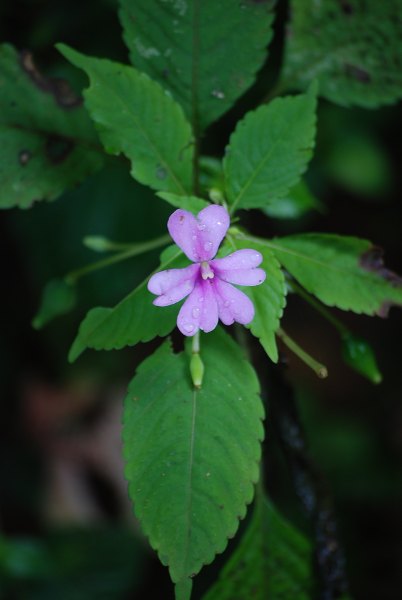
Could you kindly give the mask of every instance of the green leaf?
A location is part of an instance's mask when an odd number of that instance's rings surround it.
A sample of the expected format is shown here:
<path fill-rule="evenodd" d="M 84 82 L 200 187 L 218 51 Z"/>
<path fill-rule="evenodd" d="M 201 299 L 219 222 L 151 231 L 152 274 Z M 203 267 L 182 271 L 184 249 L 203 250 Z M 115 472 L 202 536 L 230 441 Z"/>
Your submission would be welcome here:
<path fill-rule="evenodd" d="M 75 287 L 69 284 L 63 279 L 55 279 L 48 282 L 44 288 L 40 306 L 39 309 L 32 322 L 32 326 L 36 329 L 40 329 L 45 325 L 56 317 L 67 313 L 74 308 L 76 301 L 76 291 Z"/>
<path fill-rule="evenodd" d="M 15 206 L 28 209 L 35 201 L 54 199 L 68 188 L 72 187 L 103 165 L 103 154 L 90 119 L 81 105 L 81 101 L 72 91 L 65 80 L 57 79 L 47 79 L 36 69 L 31 54 L 25 51 L 18 54 L 12 46 L 5 44 L 0 47 L 0 208 L 9 208 Z"/>
<path fill-rule="evenodd" d="M 190 352 L 173 355 L 169 342 L 165 342 L 154 354 L 142 363 L 130 385 L 125 402 L 123 422 L 123 442 L 129 491 L 136 513 L 153 548 L 157 550 L 162 563 L 169 566 L 171 578 L 175 583 L 197 574 L 204 564 L 209 564 L 217 553 L 224 552 L 229 537 L 233 537 L 254 495 L 254 484 L 258 481 L 264 410 L 258 394 L 259 386 L 255 372 L 245 359 L 240 348 L 222 329 L 202 337 L 201 354 L 206 368 L 202 387 L 199 391 L 192 386 L 189 369 Z"/>
<path fill-rule="evenodd" d="M 318 78 L 320 94 L 333 102 L 346 106 L 356 105 L 368 108 L 374 108 L 381 105 L 393 103 L 402 97 L 402 56 L 401 33 L 402 5 L 400 0 L 390 0 L 386 2 L 351 0 L 344 1 L 330 0 L 323 2 L 311 2 L 311 0 L 294 0 L 291 4 L 291 23 L 286 45 L 282 81 L 285 86 L 303 89 L 314 79 Z"/>
<path fill-rule="evenodd" d="M 280 262 L 299 283 L 326 305 L 369 315 L 387 316 L 389 308 L 393 305 L 402 305 L 402 279 L 384 267 L 381 250 L 373 246 L 369 241 L 347 236 L 340 236 L 333 234 L 324 234 L 308 233 L 276 239 L 268 244 Z"/>
<path fill-rule="evenodd" d="M 266 48 L 272 37 L 273 0 L 263 2 L 222 0 L 171 0 L 153 3 L 151 11 L 149 0 L 120 0 L 120 16 L 124 31 L 124 36 L 133 64 L 164 86 L 183 107 L 197 134 L 229 109 L 233 104 L 254 82 L 256 73 L 263 64 L 267 55 Z"/>
<path fill-rule="evenodd" d="M 343 337 L 342 342 L 342 355 L 345 362 L 353 369 L 368 379 L 373 383 L 380 384 L 382 380 L 382 376 L 377 364 L 376 358 L 373 350 L 366 340 L 349 334 Z"/>
<path fill-rule="evenodd" d="M 268 206 L 263 208 L 264 213 L 271 218 L 282 219 L 296 219 L 301 217 L 312 210 L 322 210 L 322 205 L 313 195 L 303 180 L 302 180 L 291 189 L 285 197 L 273 201 Z"/>
<path fill-rule="evenodd" d="M 113 308 L 106 308 L 98 307 L 90 310 L 81 324 L 76 338 L 73 343 L 69 355 L 69 360 L 73 363 L 86 348 L 101 350 L 121 349 L 126 346 L 131 346 L 140 342 L 146 342 L 157 336 L 164 336 L 170 333 L 175 326 L 178 312 L 178 306 L 159 307 L 152 305 L 153 296 L 146 287 L 147 281 L 146 279 L 127 296 Z M 176 246 L 171 246 L 162 253 L 160 266 L 157 271 L 163 270 L 167 268 L 180 268 L 189 262 Z"/>
<path fill-rule="evenodd" d="M 312 596 L 312 551 L 309 541 L 291 524 L 285 519 L 268 499 L 262 497 L 257 500 L 252 518 L 238 546 L 222 570 L 219 579 L 203 598 L 203 600 L 256 600 L 309 600 Z"/>
<path fill-rule="evenodd" d="M 254 111 L 249 112 L 242 121 L 240 121 L 231 137 L 224 162 L 224 168 L 228 200 L 231 205 L 231 212 L 240 208 L 255 208 L 266 206 L 287 194 L 290 188 L 297 184 L 312 155 L 315 135 L 316 87 L 312 85 L 308 93 L 292 97 L 278 98 Z"/>
<path fill-rule="evenodd" d="M 191 212 L 196 214 L 204 208 L 210 205 L 210 203 L 202 199 L 195 196 L 182 196 L 166 192 L 161 192 L 156 195 L 162 199 L 163 199 L 176 208 L 180 208 Z"/>
<path fill-rule="evenodd" d="M 108 60 L 89 57 L 79 53 L 60 43 L 57 48 L 71 63 L 85 71 L 90 79 L 90 87 L 83 92 L 87 108 L 98 129 L 101 140 L 107 152 L 114 154 L 124 153 L 131 162 L 131 173 L 139 182 L 158 190 L 184 194 L 191 188 L 193 144 L 191 129 L 179 105 L 155 82 L 146 75 L 137 71 L 132 67 Z"/>
<path fill-rule="evenodd" d="M 237 250 L 251 247 L 261 253 L 263 257 L 263 261 L 261 267 L 266 271 L 266 280 L 261 285 L 250 287 L 245 287 L 241 289 L 253 302 L 255 309 L 255 317 L 248 327 L 253 335 L 259 339 L 261 344 L 272 361 L 278 363 L 278 352 L 276 342 L 275 333 L 278 329 L 286 302 L 286 294 L 287 290 L 284 276 L 279 263 L 272 251 L 262 244 L 255 242 L 252 243 L 237 239 L 233 241 L 233 248 Z"/>

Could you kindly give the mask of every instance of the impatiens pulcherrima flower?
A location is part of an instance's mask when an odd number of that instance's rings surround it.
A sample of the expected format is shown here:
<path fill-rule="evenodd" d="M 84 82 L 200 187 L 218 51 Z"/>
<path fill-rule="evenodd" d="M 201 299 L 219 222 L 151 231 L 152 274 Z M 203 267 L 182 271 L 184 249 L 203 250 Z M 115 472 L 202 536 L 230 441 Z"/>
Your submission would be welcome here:
<path fill-rule="evenodd" d="M 223 258 L 214 258 L 230 224 L 230 218 L 226 209 L 218 205 L 211 205 L 200 211 L 196 217 L 192 213 L 180 209 L 175 211 L 168 220 L 168 230 L 174 241 L 193 263 L 186 268 L 165 270 L 153 275 L 148 282 L 148 290 L 158 296 L 153 302 L 156 306 L 167 306 L 178 302 L 187 297 L 178 314 L 177 325 L 180 331 L 187 336 L 193 336 L 200 329 L 207 333 L 211 331 L 217 326 L 219 318 L 226 326 L 236 322 L 243 324 L 249 324 L 254 316 L 254 306 L 250 299 L 242 292 L 231 284 L 246 286 L 257 286 L 265 280 L 265 271 L 258 267 L 262 261 L 262 255 L 254 249 L 245 249 L 239 250 Z"/>

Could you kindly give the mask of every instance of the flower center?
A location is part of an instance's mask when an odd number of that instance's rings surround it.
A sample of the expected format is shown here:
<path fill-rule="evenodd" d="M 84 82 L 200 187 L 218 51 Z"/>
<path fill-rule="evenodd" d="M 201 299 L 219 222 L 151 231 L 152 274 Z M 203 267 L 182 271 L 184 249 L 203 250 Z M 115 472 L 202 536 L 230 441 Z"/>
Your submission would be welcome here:
<path fill-rule="evenodd" d="M 201 261 L 201 275 L 203 280 L 212 279 L 214 278 L 214 273 L 209 264 L 207 261 L 203 261 L 202 263 Z"/>

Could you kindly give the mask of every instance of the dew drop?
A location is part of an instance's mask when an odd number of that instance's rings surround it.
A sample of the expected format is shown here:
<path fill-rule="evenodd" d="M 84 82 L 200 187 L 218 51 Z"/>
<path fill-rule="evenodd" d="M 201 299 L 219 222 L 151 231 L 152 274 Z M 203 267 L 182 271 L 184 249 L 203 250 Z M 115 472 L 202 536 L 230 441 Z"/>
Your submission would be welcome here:
<path fill-rule="evenodd" d="M 226 307 L 226 308 L 230 306 L 230 302 L 231 301 L 228 300 L 224 301 L 224 307 Z"/>
<path fill-rule="evenodd" d="M 207 251 L 211 250 L 212 246 L 212 242 L 206 242 L 203 247 L 205 251 Z"/>
<path fill-rule="evenodd" d="M 197 307 L 196 307 L 192 309 L 192 317 L 196 319 L 199 317 L 200 313 L 200 309 Z"/>
<path fill-rule="evenodd" d="M 225 98 L 225 94 L 220 90 L 216 89 L 214 89 L 211 93 L 212 96 L 218 99 L 223 99 Z"/>
<path fill-rule="evenodd" d="M 192 241 L 193 239 L 195 241 L 197 238 L 196 234 L 195 236 L 194 234 L 192 237 Z"/>
<path fill-rule="evenodd" d="M 200 231 L 204 231 L 206 229 L 206 225 L 202 223 L 198 223 L 197 225 L 197 229 Z"/>
<path fill-rule="evenodd" d="M 156 170 L 156 175 L 157 179 L 162 179 L 160 180 L 166 179 L 167 175 L 166 169 L 161 166 L 158 166 Z"/>
<path fill-rule="evenodd" d="M 194 325 L 190 324 L 186 324 L 185 326 L 184 324 L 184 330 L 189 333 L 191 333 L 194 329 Z"/>

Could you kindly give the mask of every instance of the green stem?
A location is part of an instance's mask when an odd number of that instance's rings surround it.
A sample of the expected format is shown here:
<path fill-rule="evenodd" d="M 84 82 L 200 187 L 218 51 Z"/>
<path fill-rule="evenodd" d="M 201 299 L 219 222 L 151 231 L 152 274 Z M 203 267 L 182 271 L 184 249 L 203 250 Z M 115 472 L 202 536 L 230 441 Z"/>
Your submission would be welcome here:
<path fill-rule="evenodd" d="M 328 375 L 328 371 L 326 366 L 322 364 L 317 361 L 297 344 L 283 329 L 278 329 L 277 334 L 287 346 L 290 350 L 294 352 L 302 361 L 314 371 L 319 378 L 326 378 Z"/>
<path fill-rule="evenodd" d="M 204 373 L 204 365 L 201 358 L 200 353 L 200 333 L 198 330 L 197 333 L 193 336 L 192 341 L 192 354 L 190 362 L 190 373 L 192 378 L 193 384 L 196 389 L 201 389 Z"/>
<path fill-rule="evenodd" d="M 292 289 L 302 298 L 308 303 L 316 310 L 328 321 L 334 326 L 342 337 L 346 337 L 350 333 L 348 329 L 343 323 L 330 313 L 330 311 L 324 307 L 321 303 L 314 298 L 307 292 L 295 281 L 291 280 L 289 283 Z"/>
<path fill-rule="evenodd" d="M 133 245 L 128 249 L 116 254 L 68 273 L 64 278 L 67 283 L 73 284 L 82 277 L 88 274 L 114 264 L 135 256 L 160 247 L 168 244 L 171 239 L 169 235 L 164 235 L 152 240 L 146 242 Z"/>

